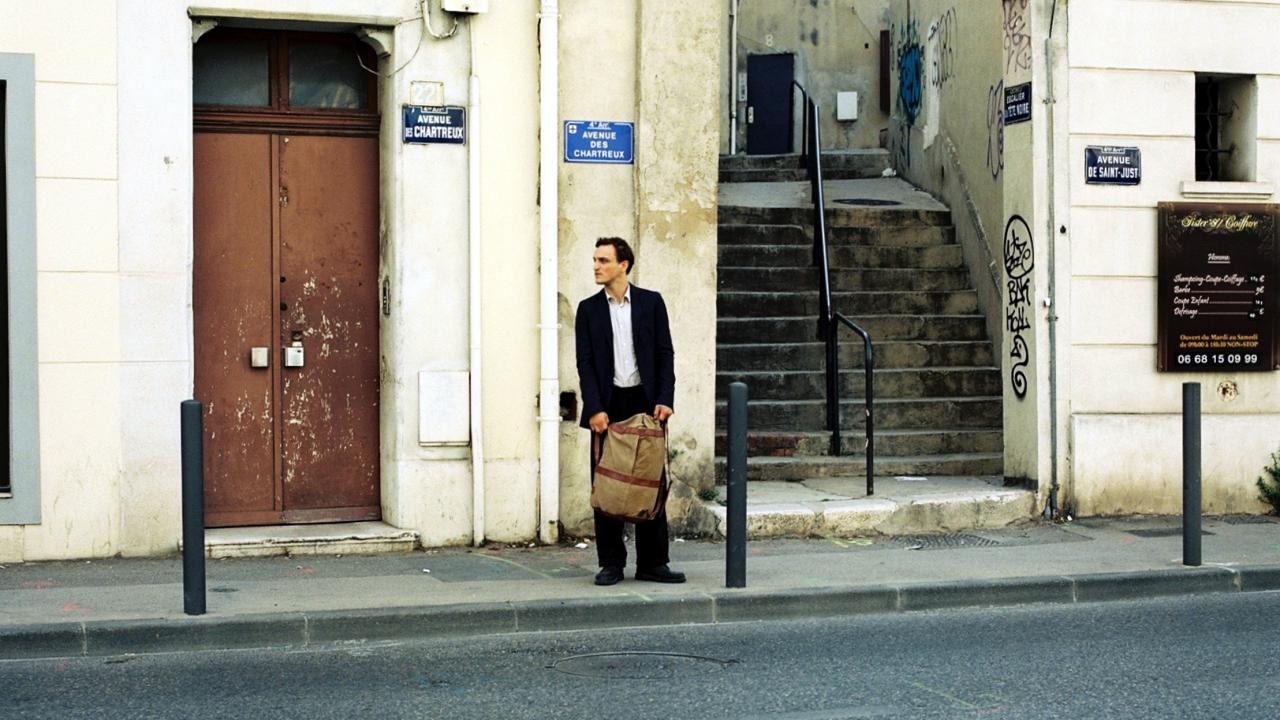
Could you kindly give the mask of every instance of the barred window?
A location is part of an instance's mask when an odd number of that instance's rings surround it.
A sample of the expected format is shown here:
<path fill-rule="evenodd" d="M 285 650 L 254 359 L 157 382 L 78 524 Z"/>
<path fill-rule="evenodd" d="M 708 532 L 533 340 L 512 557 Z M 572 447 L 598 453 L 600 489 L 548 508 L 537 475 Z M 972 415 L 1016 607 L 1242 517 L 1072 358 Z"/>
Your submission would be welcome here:
<path fill-rule="evenodd" d="M 1195 124 L 1196 181 L 1238 181 L 1247 182 L 1256 180 L 1256 78 L 1252 76 L 1196 74 Z"/>

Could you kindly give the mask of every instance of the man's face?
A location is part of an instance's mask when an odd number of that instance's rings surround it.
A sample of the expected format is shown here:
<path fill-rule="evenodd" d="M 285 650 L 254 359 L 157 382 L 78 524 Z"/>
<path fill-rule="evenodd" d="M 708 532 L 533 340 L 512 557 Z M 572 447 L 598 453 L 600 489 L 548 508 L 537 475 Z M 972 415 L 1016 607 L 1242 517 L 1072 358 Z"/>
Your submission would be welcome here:
<path fill-rule="evenodd" d="M 595 283 L 601 285 L 608 285 L 621 275 L 625 275 L 626 264 L 618 262 L 616 256 L 616 248 L 610 244 L 595 248 L 593 256 L 593 266 Z"/>

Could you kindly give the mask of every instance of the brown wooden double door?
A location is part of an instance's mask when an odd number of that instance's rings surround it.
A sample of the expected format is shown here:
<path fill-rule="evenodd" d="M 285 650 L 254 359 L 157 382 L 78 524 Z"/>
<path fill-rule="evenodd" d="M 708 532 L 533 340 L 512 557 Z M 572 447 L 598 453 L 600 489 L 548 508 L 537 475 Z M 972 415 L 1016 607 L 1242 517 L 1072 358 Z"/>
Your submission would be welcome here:
<path fill-rule="evenodd" d="M 246 131 L 197 132 L 194 137 L 195 191 L 193 297 L 196 398 L 205 404 L 205 524 L 215 526 L 342 521 L 380 518 L 379 443 L 378 138 Z M 286 348 L 301 348 L 301 366 L 285 366 Z"/>

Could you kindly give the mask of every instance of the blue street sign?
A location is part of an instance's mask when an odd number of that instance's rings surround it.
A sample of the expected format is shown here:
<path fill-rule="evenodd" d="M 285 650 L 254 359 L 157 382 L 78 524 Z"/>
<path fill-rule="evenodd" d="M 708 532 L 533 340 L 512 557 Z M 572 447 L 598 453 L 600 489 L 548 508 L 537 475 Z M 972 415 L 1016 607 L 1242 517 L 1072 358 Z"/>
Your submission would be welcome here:
<path fill-rule="evenodd" d="M 634 123 L 626 122 L 584 121 L 564 121 L 564 162 L 581 163 L 631 164 L 634 160 Z"/>
<path fill-rule="evenodd" d="M 465 109 L 461 107 L 437 107 L 407 105 L 403 107 L 403 142 L 414 144 L 442 143 L 447 144 L 465 144 L 466 134 Z"/>
<path fill-rule="evenodd" d="M 1138 147 L 1087 146 L 1085 152 L 1086 184 L 1122 185 L 1128 186 L 1140 184 L 1142 173 L 1141 151 Z"/>
<path fill-rule="evenodd" d="M 1004 109 L 1004 121 L 1006 126 L 1032 120 L 1032 84 L 1028 82 L 1020 85 L 1005 88 Z"/>

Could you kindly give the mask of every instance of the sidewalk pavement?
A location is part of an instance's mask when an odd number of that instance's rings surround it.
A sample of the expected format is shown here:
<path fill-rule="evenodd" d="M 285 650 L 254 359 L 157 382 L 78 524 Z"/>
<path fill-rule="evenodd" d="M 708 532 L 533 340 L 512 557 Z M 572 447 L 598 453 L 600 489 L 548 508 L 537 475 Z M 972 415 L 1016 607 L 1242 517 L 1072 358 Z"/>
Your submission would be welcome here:
<path fill-rule="evenodd" d="M 1180 526 L 1178 518 L 1134 518 L 1082 521 L 1065 524 L 1030 523 L 1008 528 L 942 535 L 753 541 L 748 547 L 747 589 L 725 589 L 724 543 L 678 539 L 672 543 L 672 566 L 688 574 L 686 585 L 666 585 L 635 581 L 629 567 L 626 580 L 613 587 L 594 587 L 595 547 L 589 546 L 454 548 L 371 556 L 315 556 L 208 560 L 206 616 L 184 616 L 181 557 L 14 564 L 0 567 L 0 659 L 118 654 L 405 639 L 554 630 L 728 622 L 1034 603 L 1071 603 L 1197 593 L 1280 590 L 1280 518 L 1240 516 L 1205 519 L 1202 568 L 1182 567 Z"/>

